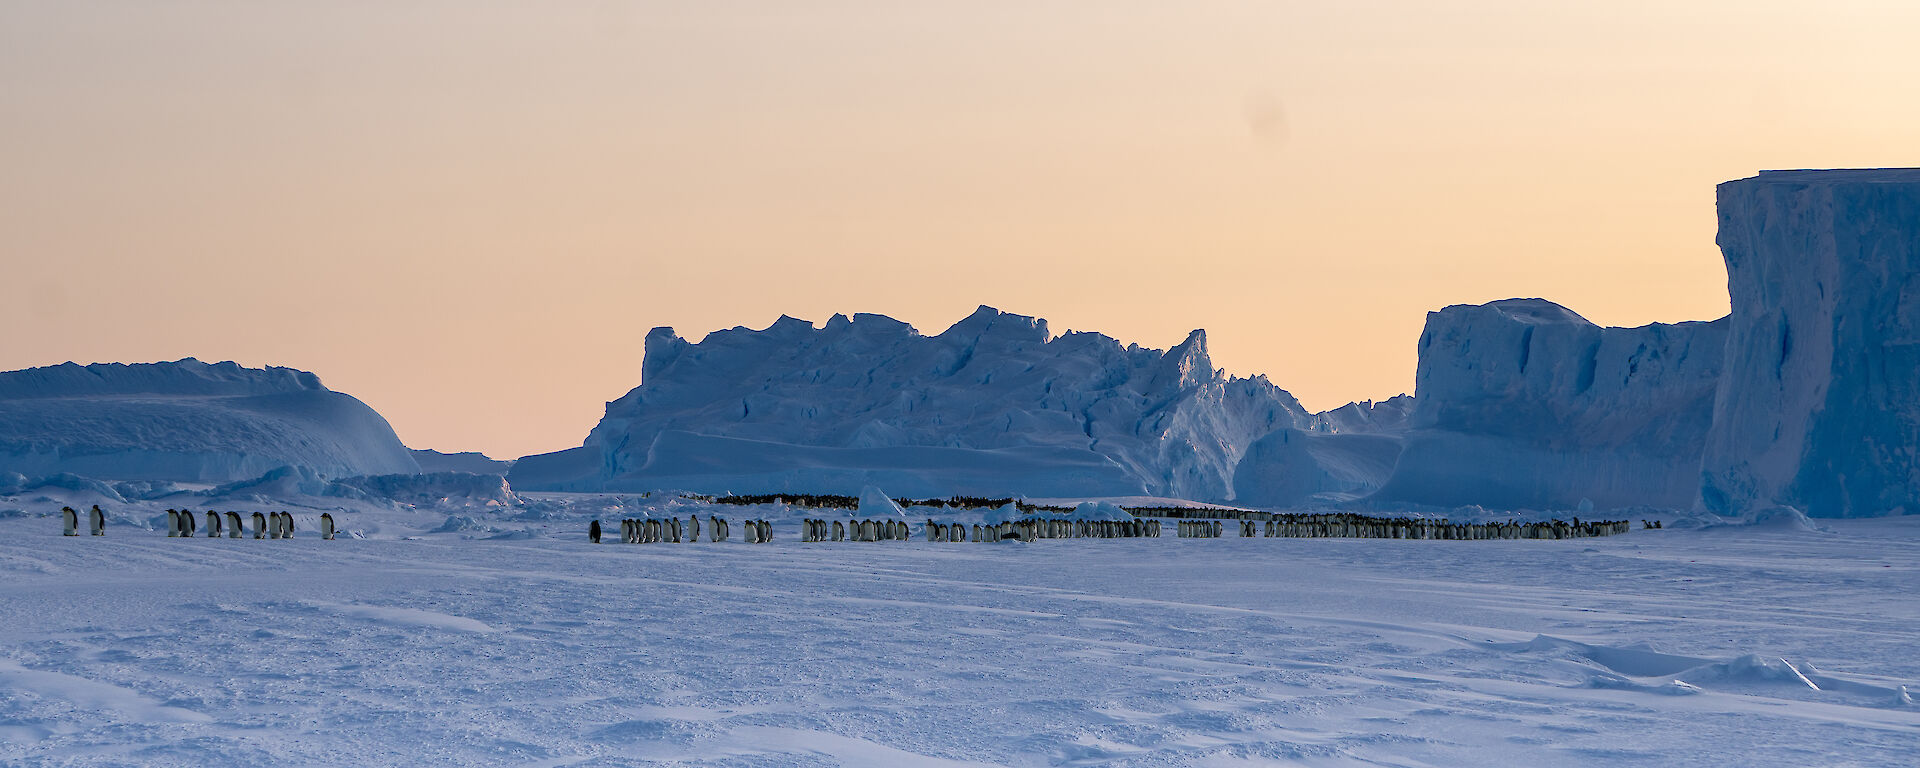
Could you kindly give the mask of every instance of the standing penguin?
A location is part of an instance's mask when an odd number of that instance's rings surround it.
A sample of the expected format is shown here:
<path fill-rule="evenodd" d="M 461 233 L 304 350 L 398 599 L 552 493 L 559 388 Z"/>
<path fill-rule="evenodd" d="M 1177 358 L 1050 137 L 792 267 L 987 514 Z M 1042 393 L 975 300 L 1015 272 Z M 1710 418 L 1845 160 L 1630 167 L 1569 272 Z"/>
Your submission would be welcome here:
<path fill-rule="evenodd" d="M 320 519 L 320 527 L 321 535 L 323 540 L 334 540 L 336 531 L 334 520 L 329 513 L 323 512 Z"/>
<path fill-rule="evenodd" d="M 600 522 L 596 519 L 591 521 L 588 533 L 590 542 L 596 544 L 600 543 L 602 532 Z"/>
<path fill-rule="evenodd" d="M 178 538 L 180 533 L 179 511 L 172 509 L 167 509 L 168 524 L 168 531 L 167 536 L 170 538 Z"/>
<path fill-rule="evenodd" d="M 219 515 L 216 511 L 210 510 L 206 512 L 206 521 L 207 537 L 212 538 L 221 538 L 221 519 Z"/>
<path fill-rule="evenodd" d="M 267 526 L 267 521 L 264 514 L 256 511 L 252 515 L 253 539 L 261 539 L 265 538 Z"/>
<path fill-rule="evenodd" d="M 282 520 L 282 538 L 293 538 L 295 528 L 293 516 L 288 512 L 281 512 Z"/>
<path fill-rule="evenodd" d="M 697 514 L 690 514 L 688 524 L 689 535 L 687 537 L 686 541 L 690 543 L 696 543 L 699 539 L 701 528 L 699 519 Z"/>
<path fill-rule="evenodd" d="M 242 519 L 238 513 L 230 511 L 225 513 L 227 521 L 228 534 L 229 538 L 242 538 L 243 534 L 243 526 Z"/>
<path fill-rule="evenodd" d="M 98 505 L 93 505 L 89 514 L 91 534 L 95 536 L 104 536 L 105 514 Z"/>
<path fill-rule="evenodd" d="M 78 536 L 78 515 L 76 511 L 70 507 L 62 507 L 63 525 L 63 536 Z"/>
<path fill-rule="evenodd" d="M 197 528 L 197 519 L 194 513 L 190 510 L 181 510 L 179 520 L 181 529 L 180 534 L 182 538 L 191 538 L 195 535 Z"/>

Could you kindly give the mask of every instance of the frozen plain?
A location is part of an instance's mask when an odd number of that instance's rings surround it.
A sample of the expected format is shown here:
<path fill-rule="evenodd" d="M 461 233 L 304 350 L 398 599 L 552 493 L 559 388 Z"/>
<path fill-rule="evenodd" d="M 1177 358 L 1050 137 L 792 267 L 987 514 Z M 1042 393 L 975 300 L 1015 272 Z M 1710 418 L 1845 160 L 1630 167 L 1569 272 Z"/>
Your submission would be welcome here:
<path fill-rule="evenodd" d="M 1824 532 L 1774 528 L 1643 531 L 1597 540 L 1480 542 L 1262 539 L 1051 540 L 1031 544 L 799 543 L 793 518 L 777 515 L 774 543 L 622 544 L 587 544 L 583 516 L 560 514 L 506 533 L 430 533 L 446 516 L 422 511 L 354 514 L 343 526 L 368 538 L 320 542 L 307 514 L 294 541 L 181 539 L 123 524 L 103 538 L 60 538 L 57 517 L 0 519 L 0 765 L 295 765 L 706 766 L 1192 765 L 1199 766 L 1913 765 L 1920 748 L 1920 633 L 1920 517 L 1821 522 Z"/>

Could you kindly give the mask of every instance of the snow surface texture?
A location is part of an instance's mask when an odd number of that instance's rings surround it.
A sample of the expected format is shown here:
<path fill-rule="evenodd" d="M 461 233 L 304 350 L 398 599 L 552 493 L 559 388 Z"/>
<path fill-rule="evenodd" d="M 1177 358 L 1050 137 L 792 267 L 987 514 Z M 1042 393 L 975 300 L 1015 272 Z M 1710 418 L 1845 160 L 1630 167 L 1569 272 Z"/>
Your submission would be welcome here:
<path fill-rule="evenodd" d="M 647 335 L 642 384 L 609 406 L 581 448 L 521 459 L 508 477 L 522 490 L 635 490 L 668 487 L 706 491 L 852 493 L 869 484 L 901 496 L 986 495 L 1070 496 L 1147 494 L 1197 499 L 1226 499 L 1240 455 L 1252 441 L 1279 428 L 1305 427 L 1314 422 L 1292 396 L 1262 378 L 1231 378 L 1213 369 L 1202 330 L 1164 353 L 1089 332 L 1050 337 L 1045 321 L 982 307 L 941 334 L 925 337 L 904 323 L 876 314 L 836 315 L 822 328 L 786 316 L 762 331 L 735 327 L 690 344 L 665 327 Z"/>
<path fill-rule="evenodd" d="M 1539 299 L 1513 299 L 1474 306 L 1452 306 L 1430 313 L 1421 340 L 1411 427 L 1389 480 L 1369 501 L 1449 505 L 1472 504 L 1497 508 L 1572 509 L 1584 498 L 1603 508 L 1645 505 L 1676 509 L 1690 508 L 1698 491 L 1700 458 L 1711 422 L 1714 393 L 1722 371 L 1729 321 L 1656 324 L 1635 328 L 1603 328 L 1554 303 Z"/>
<path fill-rule="evenodd" d="M 418 472 L 420 468 L 383 417 L 355 398 L 326 389 L 314 374 L 286 368 L 248 369 L 229 362 L 207 364 L 190 358 L 171 363 L 64 365 L 0 373 L 0 471 L 34 477 L 68 473 L 114 480 L 144 480 L 219 483 L 253 478 L 280 466 L 300 466 L 327 477 Z"/>
<path fill-rule="evenodd" d="M 359 539 L 319 541 L 305 512 L 293 541 L 178 539 L 120 524 L 105 537 L 63 538 L 39 506 L 0 522 L 0 764 L 119 766 L 423 765 L 474 766 L 824 766 L 1089 765 L 1144 766 L 1910 766 L 1920 737 L 1920 656 L 1920 517 L 1828 521 L 1830 533 L 1750 527 L 1635 532 L 1596 540 L 1456 542 L 1322 539 L 1072 539 L 1021 544 L 797 543 L 798 509 L 728 508 L 721 515 L 775 519 L 775 543 L 587 544 L 586 519 L 716 512 L 680 499 L 548 494 L 525 502 L 552 515 L 533 522 L 507 510 L 475 513 L 440 534 L 433 510 L 335 512 Z"/>
<path fill-rule="evenodd" d="M 1710 510 L 1728 515 L 1774 504 L 1790 504 L 1821 518 L 1920 512 L 1920 169 L 1885 170 L 1769 172 L 1718 186 L 1719 242 L 1726 260 L 1733 312 L 1727 372 L 1714 407 L 1714 426 L 1705 450 L 1701 502 Z"/>

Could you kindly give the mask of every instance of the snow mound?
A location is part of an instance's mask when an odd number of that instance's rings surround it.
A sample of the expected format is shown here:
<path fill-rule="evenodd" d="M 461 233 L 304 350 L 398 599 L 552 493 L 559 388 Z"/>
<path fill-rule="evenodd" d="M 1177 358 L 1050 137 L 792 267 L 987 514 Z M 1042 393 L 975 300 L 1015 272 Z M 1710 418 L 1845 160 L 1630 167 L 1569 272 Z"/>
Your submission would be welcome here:
<path fill-rule="evenodd" d="M 852 493 L 870 484 L 908 495 L 1054 496 L 1159 495 L 1208 499 L 1226 498 L 1241 454 L 1253 440 L 1278 428 L 1306 426 L 1311 419 L 1293 397 L 1263 378 L 1229 378 L 1211 365 L 1203 330 L 1163 353 L 1092 333 L 1050 334 L 1045 321 L 983 307 L 940 334 L 926 337 L 904 323 L 876 314 L 836 315 L 822 327 L 785 316 L 764 330 L 731 328 L 690 344 L 666 327 L 647 334 L 641 385 L 614 402 L 580 448 L 523 458 L 508 475 L 515 487 L 530 490 L 637 490 L 674 486 L 704 491 Z"/>
<path fill-rule="evenodd" d="M 1784 658 L 1747 654 L 1728 661 L 1708 664 L 1678 673 L 1677 679 L 1696 686 L 1706 683 L 1764 684 L 1783 684 L 1815 690 L 1821 690 L 1803 671 Z"/>
<path fill-rule="evenodd" d="M 113 480 L 161 480 L 221 483 L 251 478 L 281 466 L 302 466 L 329 477 L 418 471 L 418 465 L 381 416 L 355 398 L 326 389 L 313 374 L 286 368 L 251 369 L 229 362 L 208 364 L 189 358 L 174 363 L 64 365 L 0 373 L 0 469 L 35 477 L 65 472 Z"/>
<path fill-rule="evenodd" d="M 1096 521 L 1133 521 L 1136 517 L 1116 504 L 1104 501 L 1089 501 L 1077 505 L 1068 517 L 1075 520 Z"/>
<path fill-rule="evenodd" d="M 441 525 L 427 532 L 430 533 L 490 533 L 494 531 L 493 527 L 471 516 L 465 515 L 449 515 Z"/>
<path fill-rule="evenodd" d="M 867 486 L 862 489 L 858 499 L 858 513 L 861 518 L 895 517 L 906 518 L 906 512 L 894 501 L 879 489 L 872 486 Z"/>
<path fill-rule="evenodd" d="M 436 473 L 368 476 L 342 479 L 338 484 L 359 490 L 368 497 L 389 500 L 405 504 L 443 506 L 451 504 L 474 504 L 490 506 L 517 506 L 522 502 L 501 475 L 458 472 L 434 472 Z"/>

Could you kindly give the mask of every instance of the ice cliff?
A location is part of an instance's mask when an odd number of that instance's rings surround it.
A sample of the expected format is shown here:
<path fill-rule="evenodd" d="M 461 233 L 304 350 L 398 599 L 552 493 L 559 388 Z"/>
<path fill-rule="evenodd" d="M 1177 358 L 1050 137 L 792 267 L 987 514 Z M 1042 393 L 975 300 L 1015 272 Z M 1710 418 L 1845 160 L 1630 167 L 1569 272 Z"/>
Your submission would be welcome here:
<path fill-rule="evenodd" d="M 1370 501 L 1567 510 L 1587 498 L 1601 507 L 1647 505 L 1683 508 L 1691 505 L 1698 486 L 1700 456 L 1707 437 L 1727 339 L 1729 321 L 1656 324 L 1635 328 L 1603 328 L 1556 304 L 1541 299 L 1515 299 L 1474 306 L 1451 306 L 1430 314 L 1420 340 L 1415 396 L 1405 446 L 1386 484 Z"/>
<path fill-rule="evenodd" d="M 580 448 L 520 459 L 509 480 L 521 490 L 634 490 L 667 487 L 739 492 L 785 490 L 854 493 L 871 484 L 897 496 L 967 494 L 1048 496 L 1150 494 L 1200 499 L 1227 498 L 1240 456 L 1251 442 L 1279 428 L 1304 427 L 1312 421 L 1292 396 L 1262 378 L 1231 378 L 1213 368 L 1201 330 L 1165 352 L 1122 343 L 1097 333 L 1050 334 L 1045 321 L 983 307 L 938 335 L 926 336 L 904 323 L 876 314 L 836 315 L 823 327 L 785 316 L 764 330 L 731 328 L 690 344 L 666 327 L 647 334 L 641 385 L 613 403 Z"/>
<path fill-rule="evenodd" d="M 353 397 L 326 389 L 314 374 L 286 368 L 249 369 L 230 362 L 207 364 L 191 358 L 171 363 L 64 365 L 0 373 L 0 471 L 32 477 L 67 473 L 116 480 L 161 480 L 220 483 L 254 478 L 281 466 L 303 467 L 327 477 L 419 472 L 419 467 L 383 417 Z"/>
<path fill-rule="evenodd" d="M 1727 266 L 1732 310 L 1725 376 L 1720 382 L 1702 465 L 1700 501 L 1710 511 L 1732 515 L 1776 503 L 1795 506 L 1817 517 L 1841 517 L 1920 512 L 1920 169 L 1767 172 L 1718 186 L 1719 242 Z"/>

